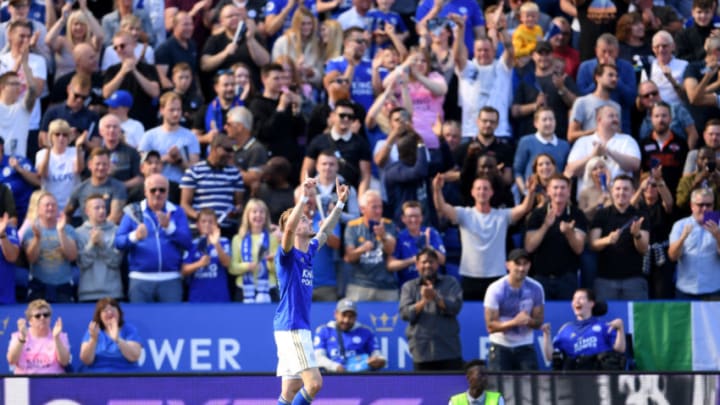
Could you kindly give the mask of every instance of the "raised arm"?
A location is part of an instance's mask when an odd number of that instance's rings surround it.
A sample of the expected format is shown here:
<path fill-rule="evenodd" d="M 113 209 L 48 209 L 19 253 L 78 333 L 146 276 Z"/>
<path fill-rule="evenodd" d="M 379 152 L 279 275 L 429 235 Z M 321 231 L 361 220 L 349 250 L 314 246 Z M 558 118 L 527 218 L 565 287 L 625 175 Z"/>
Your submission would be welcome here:
<path fill-rule="evenodd" d="M 302 210 L 304 205 L 308 200 L 316 186 L 316 180 L 313 178 L 306 178 L 303 183 L 303 189 L 304 191 L 303 196 L 294 206 L 285 224 L 281 239 L 281 247 L 285 253 L 290 252 L 294 244 L 296 228 L 302 216 Z"/>
<path fill-rule="evenodd" d="M 338 178 L 336 176 L 336 189 L 338 196 L 338 201 L 328 217 L 323 222 L 316 236 L 319 242 L 319 247 L 322 247 L 327 241 L 341 216 L 343 210 L 348 197 L 349 190 L 347 185 L 341 185 Z"/>
<path fill-rule="evenodd" d="M 444 178 L 441 173 L 435 176 L 432 183 L 433 189 L 433 200 L 436 208 L 441 215 L 449 220 L 454 224 L 457 224 L 457 215 L 454 207 L 446 202 L 442 194 L 442 189 L 444 185 Z"/>

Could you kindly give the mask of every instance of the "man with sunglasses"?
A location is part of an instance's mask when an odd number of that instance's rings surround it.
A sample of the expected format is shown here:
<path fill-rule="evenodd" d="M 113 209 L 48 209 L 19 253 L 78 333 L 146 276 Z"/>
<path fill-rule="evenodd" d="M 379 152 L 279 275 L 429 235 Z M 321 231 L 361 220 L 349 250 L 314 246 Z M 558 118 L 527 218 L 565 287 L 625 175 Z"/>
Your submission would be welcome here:
<path fill-rule="evenodd" d="M 245 189 L 239 169 L 233 164 L 236 142 L 225 134 L 217 134 L 210 145 L 210 152 L 206 160 L 198 162 L 187 169 L 182 177 L 181 188 L 181 205 L 190 221 L 197 221 L 200 211 L 205 208 L 213 209 L 223 236 L 230 238 L 236 233 L 238 224 L 237 220 L 242 212 L 242 206 Z"/>
<path fill-rule="evenodd" d="M 33 85 L 25 90 L 18 71 L 14 70 L 7 70 L 0 77 L 0 132 L 7 142 L 6 149 L 9 154 L 27 158 L 33 161 L 38 148 L 38 140 L 29 135 L 35 103 L 40 93 Z M 34 78 L 30 61 L 29 48 L 26 47 L 18 67 L 25 78 L 24 82 L 33 82 Z M 0 65 L 0 71 L 6 70 Z"/>
<path fill-rule="evenodd" d="M 75 73 L 67 87 L 67 97 L 64 103 L 51 106 L 45 113 L 42 118 L 39 135 L 42 144 L 46 145 L 48 141 L 48 129 L 49 123 L 56 119 L 63 119 L 69 123 L 74 133 L 75 138 L 85 131 L 93 127 L 93 131 L 89 136 L 90 139 L 98 135 L 98 126 L 99 116 L 94 112 L 88 109 L 86 105 L 90 98 L 92 84 L 89 76 Z M 94 142 L 99 146 L 99 141 Z"/>
<path fill-rule="evenodd" d="M 373 103 L 375 97 L 372 86 L 372 69 L 371 62 L 364 57 L 368 44 L 368 40 L 366 37 L 366 31 L 359 27 L 350 27 L 343 32 L 343 54 L 336 58 L 331 59 L 326 63 L 325 70 L 327 80 L 333 80 L 340 77 L 350 80 L 351 84 L 350 91 L 352 100 L 358 103 L 367 111 Z"/>
<path fill-rule="evenodd" d="M 677 263 L 676 299 L 689 299 L 716 300 L 720 299 L 720 275 L 717 271 L 720 266 L 720 230 L 718 226 L 718 220 L 717 211 L 713 211 L 715 206 L 715 199 L 713 191 L 708 188 L 701 188 L 693 191 L 691 195 L 691 215 L 679 220 L 673 225 L 669 241 L 668 257 Z"/>
<path fill-rule="evenodd" d="M 308 175 L 312 175 L 319 155 L 323 150 L 333 150 L 338 159 L 339 167 L 338 174 L 353 187 L 357 189 L 360 196 L 369 188 L 371 173 L 371 153 L 369 144 L 365 138 L 353 133 L 352 124 L 356 117 L 354 112 L 353 103 L 348 100 L 341 100 L 336 103 L 330 119 L 332 124 L 329 132 L 315 138 L 308 146 L 300 174 L 300 180 L 303 181 Z"/>
<path fill-rule="evenodd" d="M 637 134 L 638 139 L 642 141 L 652 136 L 653 126 L 651 118 L 652 107 L 659 102 L 666 103 L 661 96 L 658 86 L 651 80 L 641 82 L 638 86 L 638 95 L 631 115 L 632 121 L 633 134 Z M 696 124 L 691 114 L 683 103 L 668 103 L 667 104 L 670 108 L 671 122 L 670 120 L 669 127 L 672 132 L 679 137 L 684 139 L 691 149 L 697 146 L 699 137 Z"/>
<path fill-rule="evenodd" d="M 178 302 L 182 300 L 183 285 L 181 273 L 183 251 L 191 249 L 192 240 L 187 218 L 183 210 L 178 206 L 167 201 L 169 182 L 162 174 L 154 174 L 145 179 L 145 201 L 127 206 L 115 237 L 115 248 L 126 251 L 128 256 L 129 280 L 128 294 L 130 302 Z"/>
<path fill-rule="evenodd" d="M 35 54 L 30 51 L 30 38 L 31 32 L 27 21 L 15 21 L 10 26 L 10 52 L 0 54 L 0 74 L 11 73 L 16 73 L 12 79 L 8 76 L 3 85 L 2 103 L 5 107 L 0 115 L 1 121 L 0 128 L 11 150 L 15 149 L 14 153 L 34 161 L 35 154 L 38 150 L 37 130 L 40 123 L 40 104 L 38 99 L 45 85 L 46 70 L 45 61 L 40 55 Z"/>

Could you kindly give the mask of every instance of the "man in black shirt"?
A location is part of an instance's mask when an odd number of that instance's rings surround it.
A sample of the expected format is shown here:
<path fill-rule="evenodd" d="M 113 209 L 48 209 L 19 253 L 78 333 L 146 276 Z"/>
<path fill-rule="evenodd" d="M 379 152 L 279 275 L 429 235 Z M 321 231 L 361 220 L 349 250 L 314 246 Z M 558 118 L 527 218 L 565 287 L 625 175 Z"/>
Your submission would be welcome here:
<path fill-rule="evenodd" d="M 503 164 L 501 175 L 505 184 L 509 185 L 513 183 L 512 170 L 514 155 L 514 148 L 509 139 L 505 137 L 499 138 L 494 134 L 499 122 L 499 113 L 494 107 L 486 106 L 480 109 L 477 120 L 478 135 L 468 143 L 460 145 L 456 150 L 454 157 L 456 163 L 461 166 L 465 164 L 469 149 L 475 150 L 479 147 L 479 153 L 475 153 L 474 157 L 485 155 L 493 156 L 497 162 Z"/>
<path fill-rule="evenodd" d="M 263 94 L 250 100 L 249 107 L 254 117 L 253 135 L 268 148 L 273 157 L 280 156 L 284 157 L 292 164 L 292 173 L 297 173 L 300 168 L 301 160 L 297 139 L 305 133 L 306 122 L 300 112 L 300 106 L 301 100 L 299 95 L 286 87 L 287 80 L 282 65 L 271 63 L 262 67 Z"/>
<path fill-rule="evenodd" d="M 314 138 L 308 146 L 300 175 L 301 182 L 309 175 L 314 175 L 315 164 L 318 156 L 322 151 L 333 150 L 338 158 L 339 168 L 338 172 L 347 182 L 358 190 L 358 195 L 362 195 L 369 187 L 371 174 L 371 166 L 370 162 L 372 158 L 369 144 L 366 139 L 353 133 L 351 128 L 355 115 L 352 102 L 345 100 L 340 100 L 335 105 L 333 112 L 330 117 L 332 124 L 329 132 Z"/>
<path fill-rule="evenodd" d="M 208 95 L 212 94 L 211 87 L 213 73 L 219 70 L 228 69 L 237 62 L 242 62 L 250 68 L 253 82 L 259 88 L 259 67 L 270 62 L 270 54 L 260 42 L 261 38 L 256 32 L 255 22 L 250 18 L 241 19 L 241 10 L 233 4 L 227 4 L 220 9 L 219 22 L 224 31 L 210 37 L 205 44 L 200 61 L 201 78 L 203 83 L 203 94 Z M 236 31 L 241 20 L 245 27 L 246 34 L 235 39 Z"/>
<path fill-rule="evenodd" d="M 157 110 L 152 101 L 160 95 L 160 88 L 156 68 L 136 59 L 134 55 L 135 41 L 134 37 L 127 32 L 119 31 L 113 39 L 113 46 L 122 62 L 109 67 L 105 72 L 104 77 L 103 95 L 106 99 L 117 90 L 122 89 L 133 95 L 134 103 L 129 113 L 130 117 L 138 120 L 147 128 L 154 128 L 157 123 Z"/>
<path fill-rule="evenodd" d="M 525 236 L 525 249 L 533 255 L 533 277 L 543 285 L 546 299 L 555 300 L 571 300 L 574 293 L 577 288 L 577 271 L 580 266 L 579 257 L 583 250 L 587 231 L 587 221 L 583 212 L 570 203 L 570 180 L 561 174 L 556 174 L 550 180 L 547 187 L 547 193 L 550 199 L 549 204 L 536 208 L 531 212 L 527 225 L 527 232 Z"/>
<path fill-rule="evenodd" d="M 649 221 L 645 220 L 645 214 L 629 204 L 635 189 L 632 178 L 626 175 L 619 175 L 613 181 L 611 189 L 613 205 L 598 210 L 592 222 L 590 234 L 590 245 L 592 249 L 598 252 L 598 271 L 594 287 L 598 300 L 648 300 L 648 284 L 644 276 L 643 265 L 643 257 L 648 250 L 649 238 Z"/>
<path fill-rule="evenodd" d="M 172 88 L 171 77 L 171 73 L 174 66 L 179 63 L 184 62 L 188 64 L 192 69 L 194 77 L 198 78 L 197 53 L 196 46 L 192 38 L 193 32 L 193 21 L 191 16 L 184 11 L 180 11 L 173 17 L 173 27 L 172 34 L 168 39 L 158 46 L 155 52 L 156 66 L 158 70 L 160 83 L 163 89 Z"/>

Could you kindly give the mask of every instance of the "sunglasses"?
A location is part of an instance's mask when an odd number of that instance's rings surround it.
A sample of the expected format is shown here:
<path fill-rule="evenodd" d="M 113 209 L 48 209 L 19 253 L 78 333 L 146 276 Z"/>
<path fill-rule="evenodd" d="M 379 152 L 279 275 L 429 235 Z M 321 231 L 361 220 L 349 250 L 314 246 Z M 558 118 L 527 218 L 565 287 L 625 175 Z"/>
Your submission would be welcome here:
<path fill-rule="evenodd" d="M 149 191 L 152 194 L 158 193 L 162 194 L 166 193 L 167 189 L 166 188 L 162 188 L 158 187 L 160 188 L 150 188 Z"/>
<path fill-rule="evenodd" d="M 47 312 L 45 313 L 39 313 L 32 315 L 33 318 L 38 319 L 45 318 L 49 318 L 51 317 L 51 313 Z"/>
<path fill-rule="evenodd" d="M 69 138 L 69 133 L 61 132 L 57 132 L 53 134 L 54 136 L 59 137 Z"/>
<path fill-rule="evenodd" d="M 124 43 L 119 43 L 121 44 L 116 44 L 113 46 L 114 50 L 121 50 L 125 48 L 126 44 Z"/>
<path fill-rule="evenodd" d="M 340 119 L 344 119 L 351 120 L 355 118 L 355 115 L 353 114 L 343 113 L 339 113 L 338 115 Z"/>
<path fill-rule="evenodd" d="M 655 97 L 655 96 L 659 95 L 659 92 L 657 91 L 651 91 L 651 92 L 644 94 L 640 95 L 640 97 L 645 98 Z"/>
<path fill-rule="evenodd" d="M 363 39 L 355 39 L 354 41 L 356 44 L 363 45 L 367 44 L 367 40 Z"/>
<path fill-rule="evenodd" d="M 713 203 L 709 202 L 707 203 L 692 203 L 701 208 L 711 208 L 713 207 Z"/>
<path fill-rule="evenodd" d="M 231 153 L 235 151 L 234 147 L 230 146 L 225 146 L 221 148 L 227 153 Z"/>
<path fill-rule="evenodd" d="M 73 92 L 73 96 L 76 98 L 81 100 L 85 100 L 91 96 L 88 94 L 81 94 Z"/>

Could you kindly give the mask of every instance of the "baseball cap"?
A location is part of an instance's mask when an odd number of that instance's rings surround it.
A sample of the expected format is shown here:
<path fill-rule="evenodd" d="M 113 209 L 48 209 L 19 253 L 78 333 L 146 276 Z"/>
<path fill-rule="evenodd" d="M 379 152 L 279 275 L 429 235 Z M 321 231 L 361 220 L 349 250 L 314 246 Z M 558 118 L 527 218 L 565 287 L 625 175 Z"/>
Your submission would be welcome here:
<path fill-rule="evenodd" d="M 515 262 L 523 258 L 529 261 L 530 259 L 530 254 L 524 249 L 520 248 L 516 248 L 511 251 L 508 255 L 508 261 L 511 261 Z"/>
<path fill-rule="evenodd" d="M 337 303 L 336 310 L 337 312 L 342 313 L 349 311 L 353 312 L 353 313 L 357 314 L 357 311 L 355 302 L 349 299 L 342 299 Z"/>
<path fill-rule="evenodd" d="M 125 107 L 130 108 L 133 104 L 133 99 L 132 95 L 128 92 L 124 90 L 117 90 L 108 98 L 104 102 L 107 106 L 112 108 Z"/>
<path fill-rule="evenodd" d="M 161 156 L 159 152 L 155 150 L 149 150 L 151 151 L 144 152 L 141 157 L 141 162 L 143 163 L 150 157 L 156 157 L 161 160 Z"/>
<path fill-rule="evenodd" d="M 538 41 L 536 45 L 535 52 L 542 53 L 552 53 L 552 47 L 549 42 L 543 41 Z"/>

